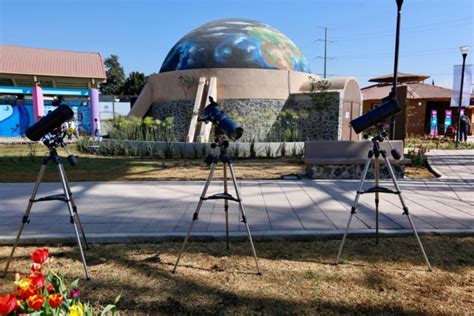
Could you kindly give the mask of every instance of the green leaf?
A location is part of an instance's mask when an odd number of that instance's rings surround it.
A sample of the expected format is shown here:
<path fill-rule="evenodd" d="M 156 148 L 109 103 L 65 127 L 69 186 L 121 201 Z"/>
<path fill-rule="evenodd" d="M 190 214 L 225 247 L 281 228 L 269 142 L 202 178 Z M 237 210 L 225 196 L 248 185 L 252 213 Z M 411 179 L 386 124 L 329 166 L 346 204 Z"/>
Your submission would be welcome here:
<path fill-rule="evenodd" d="M 121 294 L 119 294 L 114 300 L 114 305 L 118 305 L 117 304 L 121 298 Z"/>
<path fill-rule="evenodd" d="M 116 306 L 111 304 L 110 304 L 106 306 L 101 313 L 101 316 L 106 316 L 108 312 L 110 312 L 114 310 L 115 310 Z"/>
<path fill-rule="evenodd" d="M 79 280 L 81 279 L 77 279 L 75 280 L 71 283 L 69 287 L 72 289 L 77 288 L 78 286 Z"/>

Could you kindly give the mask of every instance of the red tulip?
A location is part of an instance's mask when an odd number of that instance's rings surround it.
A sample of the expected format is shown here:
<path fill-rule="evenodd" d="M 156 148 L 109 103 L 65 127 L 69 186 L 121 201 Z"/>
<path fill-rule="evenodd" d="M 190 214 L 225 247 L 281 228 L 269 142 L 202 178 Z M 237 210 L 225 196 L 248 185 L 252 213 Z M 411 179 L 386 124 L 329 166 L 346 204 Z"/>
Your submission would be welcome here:
<path fill-rule="evenodd" d="M 48 253 L 49 253 L 47 248 L 39 248 L 32 253 L 32 260 L 34 263 L 43 264 L 48 258 Z"/>
<path fill-rule="evenodd" d="M 37 290 L 34 286 L 33 287 L 32 280 L 28 277 L 27 277 L 20 279 L 17 283 L 17 293 L 22 299 L 26 299 L 35 294 L 36 294 Z"/>
<path fill-rule="evenodd" d="M 39 273 L 32 273 L 29 277 L 31 280 L 31 285 L 37 289 L 40 289 L 44 287 L 45 285 L 45 279 L 43 275 Z"/>
<path fill-rule="evenodd" d="M 28 306 L 34 310 L 39 310 L 43 305 L 45 300 L 45 296 L 41 295 L 32 295 L 34 296 L 30 296 L 27 301 Z"/>
<path fill-rule="evenodd" d="M 31 267 L 32 272 L 41 272 L 42 268 L 42 265 L 37 263 L 33 263 Z"/>
<path fill-rule="evenodd" d="M 48 283 L 47 288 L 48 293 L 54 293 L 54 286 L 50 283 Z"/>
<path fill-rule="evenodd" d="M 54 293 L 56 294 L 51 294 L 48 298 L 48 302 L 51 307 L 54 308 L 58 307 L 62 302 L 63 301 L 63 297 L 62 294 L 58 293 Z"/>
<path fill-rule="evenodd" d="M 9 294 L 5 295 L 0 295 L 0 315 L 7 315 L 16 309 L 17 306 L 16 297 L 14 294 Z"/>

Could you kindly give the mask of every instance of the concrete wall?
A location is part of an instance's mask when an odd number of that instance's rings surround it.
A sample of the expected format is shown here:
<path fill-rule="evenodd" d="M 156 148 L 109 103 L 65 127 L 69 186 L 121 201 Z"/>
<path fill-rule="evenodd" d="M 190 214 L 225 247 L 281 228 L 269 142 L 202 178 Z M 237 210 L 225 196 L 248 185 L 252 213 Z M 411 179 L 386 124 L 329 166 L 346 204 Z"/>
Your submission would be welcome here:
<path fill-rule="evenodd" d="M 146 114 L 150 105 L 154 102 L 160 101 L 181 100 L 187 99 L 193 101 L 197 90 L 197 84 L 185 92 L 178 82 L 179 76 L 187 76 L 197 78 L 204 77 L 208 78 L 213 77 L 217 77 L 217 101 L 228 99 L 279 99 L 286 100 L 291 93 L 303 92 L 302 86 L 309 80 L 309 76 L 319 79 L 318 75 L 284 70 L 252 69 L 215 68 L 217 69 L 199 69 L 168 72 L 156 74 L 150 77 L 148 82 L 142 91 L 129 115 L 142 116 Z"/>

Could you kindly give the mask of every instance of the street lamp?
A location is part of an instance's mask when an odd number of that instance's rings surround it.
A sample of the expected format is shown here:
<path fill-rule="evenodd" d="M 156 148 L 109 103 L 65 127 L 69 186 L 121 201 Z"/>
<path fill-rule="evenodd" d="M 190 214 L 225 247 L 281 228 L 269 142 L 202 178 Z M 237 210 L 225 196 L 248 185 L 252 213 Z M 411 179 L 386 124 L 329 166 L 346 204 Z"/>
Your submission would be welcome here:
<path fill-rule="evenodd" d="M 460 140 L 461 134 L 461 119 L 462 101 L 463 89 L 464 79 L 465 63 L 469 48 L 468 46 L 461 46 L 460 48 L 463 59 L 461 77 L 460 93 L 459 100 L 459 109 L 458 126 L 457 130 L 456 147 L 458 146 Z"/>

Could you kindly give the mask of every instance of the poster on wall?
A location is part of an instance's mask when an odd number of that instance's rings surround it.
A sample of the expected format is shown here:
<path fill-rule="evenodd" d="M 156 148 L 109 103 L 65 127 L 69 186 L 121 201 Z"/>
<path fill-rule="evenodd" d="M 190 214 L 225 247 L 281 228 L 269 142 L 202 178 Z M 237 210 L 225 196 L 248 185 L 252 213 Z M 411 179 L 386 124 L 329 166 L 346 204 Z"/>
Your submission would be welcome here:
<path fill-rule="evenodd" d="M 437 114 L 437 110 L 432 110 L 431 112 L 430 129 L 430 136 L 435 137 L 433 136 L 438 136 L 438 131 Z"/>
<path fill-rule="evenodd" d="M 446 110 L 444 125 L 444 133 L 446 133 L 447 128 L 452 125 L 452 110 Z"/>

